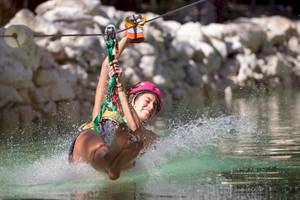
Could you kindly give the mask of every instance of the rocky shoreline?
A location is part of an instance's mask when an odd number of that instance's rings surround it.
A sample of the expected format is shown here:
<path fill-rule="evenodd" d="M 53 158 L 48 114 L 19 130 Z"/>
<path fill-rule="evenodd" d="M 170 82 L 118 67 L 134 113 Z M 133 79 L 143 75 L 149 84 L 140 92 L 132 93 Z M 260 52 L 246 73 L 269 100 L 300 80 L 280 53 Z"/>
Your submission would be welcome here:
<path fill-rule="evenodd" d="M 204 97 L 211 95 L 219 95 L 229 99 L 236 91 L 260 87 L 271 88 L 299 86 L 300 80 L 300 21 L 293 21 L 280 16 L 255 18 L 243 18 L 224 24 L 210 24 L 205 26 L 195 22 L 181 24 L 175 21 L 165 21 L 161 19 L 145 25 L 146 42 L 132 45 L 124 51 L 120 59 L 124 70 L 124 75 L 128 85 L 135 83 L 140 80 L 150 80 L 158 84 L 163 90 L 165 95 L 166 111 L 171 110 L 174 103 L 194 94 L 200 94 Z M 71 117 L 74 122 L 89 119 L 94 99 L 94 94 L 101 63 L 105 53 L 105 45 L 102 37 L 63 37 L 61 38 L 38 38 L 28 46 L 18 49 L 13 49 L 7 46 L 1 38 L 0 43 L 0 128 L 7 128 L 24 127 L 33 122 L 41 119 L 52 118 L 60 114 Z M 26 9 L 19 11 L 16 15 L 6 26 L 17 24 L 26 25 L 34 31 L 47 34 L 101 33 L 109 23 L 115 24 L 119 29 L 123 28 L 122 22 L 125 17 L 134 14 L 130 12 L 123 12 L 111 7 L 101 5 L 98 0 L 82 1 L 70 0 L 66 1 L 58 0 L 50 0 L 36 7 L 35 14 Z M 147 13 L 148 20 L 156 15 Z M 0 28 L 0 35 L 6 29 Z"/>

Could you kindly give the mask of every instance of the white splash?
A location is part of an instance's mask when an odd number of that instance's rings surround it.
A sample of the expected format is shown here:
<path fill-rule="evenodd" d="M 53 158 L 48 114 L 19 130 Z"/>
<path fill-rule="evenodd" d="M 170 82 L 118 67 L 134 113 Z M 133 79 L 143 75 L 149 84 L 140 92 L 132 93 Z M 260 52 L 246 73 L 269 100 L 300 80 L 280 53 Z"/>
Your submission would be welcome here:
<path fill-rule="evenodd" d="M 228 134 L 252 132 L 255 128 L 246 118 L 241 118 L 238 116 L 231 115 L 229 116 L 224 116 L 213 118 L 200 117 L 196 119 L 191 120 L 187 123 L 183 124 L 179 122 L 174 126 L 169 129 L 171 133 L 167 136 L 160 139 L 153 149 L 151 149 L 141 157 L 138 160 L 138 168 L 150 168 L 161 165 L 164 163 L 180 158 L 180 156 L 188 154 L 198 154 L 201 152 L 200 149 L 206 146 L 216 144 L 216 139 L 220 138 L 226 134 Z"/>

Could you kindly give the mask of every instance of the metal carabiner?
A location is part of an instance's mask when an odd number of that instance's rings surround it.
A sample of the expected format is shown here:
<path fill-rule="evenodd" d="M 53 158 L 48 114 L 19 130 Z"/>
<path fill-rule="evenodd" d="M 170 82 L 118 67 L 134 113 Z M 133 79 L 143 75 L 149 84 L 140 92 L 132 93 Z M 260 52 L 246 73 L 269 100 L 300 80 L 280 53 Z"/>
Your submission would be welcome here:
<path fill-rule="evenodd" d="M 105 31 L 105 37 L 104 37 L 106 41 L 108 41 L 115 40 L 116 38 L 116 29 L 114 25 L 113 24 L 109 24 L 111 25 L 106 26 Z"/>

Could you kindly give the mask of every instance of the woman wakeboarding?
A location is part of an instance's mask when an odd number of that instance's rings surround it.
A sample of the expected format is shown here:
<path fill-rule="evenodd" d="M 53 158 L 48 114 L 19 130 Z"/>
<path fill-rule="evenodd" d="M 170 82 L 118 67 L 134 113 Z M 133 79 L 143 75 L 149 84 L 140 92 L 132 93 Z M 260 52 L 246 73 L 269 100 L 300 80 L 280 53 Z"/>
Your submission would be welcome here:
<path fill-rule="evenodd" d="M 118 63 L 117 59 L 125 48 L 128 43 L 134 43 L 143 41 L 144 35 L 142 31 L 142 27 L 136 25 L 134 28 L 129 28 L 125 33 L 125 37 L 118 43 L 115 38 L 114 26 L 107 27 L 106 34 L 106 42 L 108 49 L 108 57 L 103 61 L 95 96 L 95 101 L 92 115 L 93 121 L 85 124 L 79 128 L 78 133 L 71 145 L 69 156 L 69 161 L 81 161 L 89 163 L 96 170 L 106 172 L 111 180 L 118 179 L 122 170 L 132 166 L 133 162 L 141 151 L 153 143 L 158 136 L 153 132 L 143 126 L 158 113 L 160 112 L 163 102 L 162 94 L 160 90 L 154 83 L 147 81 L 143 81 L 138 83 L 125 92 L 123 85 L 120 79 L 122 75 L 122 70 Z M 128 17 L 127 22 L 127 26 L 131 24 Z M 141 16 L 135 16 L 134 19 L 135 21 Z"/>

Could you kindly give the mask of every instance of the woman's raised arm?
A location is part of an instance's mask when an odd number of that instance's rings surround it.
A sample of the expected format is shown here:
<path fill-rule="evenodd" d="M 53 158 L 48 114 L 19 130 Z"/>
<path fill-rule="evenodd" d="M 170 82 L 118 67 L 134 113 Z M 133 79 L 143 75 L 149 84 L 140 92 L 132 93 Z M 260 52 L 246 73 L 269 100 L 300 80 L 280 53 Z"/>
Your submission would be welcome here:
<path fill-rule="evenodd" d="M 93 110 L 92 115 L 92 120 L 94 120 L 100 111 L 101 106 L 105 99 L 107 89 L 107 85 L 109 68 L 108 58 L 106 55 L 106 57 L 102 63 L 101 67 L 101 71 L 99 77 L 98 83 L 97 85 L 95 97 Z M 118 58 L 126 47 L 128 43 L 128 39 L 127 37 L 123 37 L 119 43 L 118 46 L 118 52 L 116 52 L 116 58 Z"/>

